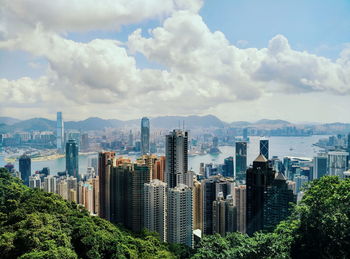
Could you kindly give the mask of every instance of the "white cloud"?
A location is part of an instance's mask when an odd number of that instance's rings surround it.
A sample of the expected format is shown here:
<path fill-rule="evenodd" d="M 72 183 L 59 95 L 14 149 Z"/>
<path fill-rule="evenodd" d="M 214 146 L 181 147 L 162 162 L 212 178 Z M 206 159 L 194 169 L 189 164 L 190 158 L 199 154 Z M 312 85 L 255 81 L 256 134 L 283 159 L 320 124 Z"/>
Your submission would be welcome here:
<path fill-rule="evenodd" d="M 25 78 L 13 81 L 1 79 L 0 84 L 3 94 L 0 104 L 4 111 L 18 113 L 16 106 L 26 105 L 31 109 L 27 111 L 29 117 L 31 112 L 38 112 L 37 107 L 49 107 L 47 113 L 56 109 L 74 111 L 76 118 L 102 114 L 126 119 L 143 115 L 188 114 L 202 114 L 213 112 L 228 119 L 228 106 L 235 110 L 232 116 L 236 116 L 240 112 L 239 107 L 258 111 L 264 100 L 271 101 L 273 95 L 282 96 L 289 93 L 290 98 L 298 99 L 297 94 L 309 92 L 321 92 L 343 95 L 350 95 L 350 51 L 345 49 L 338 60 L 334 61 L 304 52 L 293 50 L 284 36 L 278 35 L 271 39 L 267 48 L 259 49 L 251 48 L 241 49 L 231 44 L 221 31 L 211 32 L 198 12 L 202 1 L 160 1 L 139 1 L 119 1 L 117 8 L 114 1 L 87 1 L 80 9 L 77 1 L 56 1 L 49 4 L 44 1 L 0 1 L 5 4 L 1 11 L 8 10 L 0 23 L 0 48 L 24 50 L 38 56 L 46 58 L 50 66 L 46 75 L 36 80 Z M 129 36 L 128 42 L 124 43 L 113 40 L 97 39 L 87 43 L 79 43 L 65 38 L 62 32 L 81 30 L 106 29 L 154 17 L 170 15 L 161 26 L 150 30 L 150 38 L 142 36 L 141 28 Z M 133 53 L 141 53 L 149 60 L 160 64 L 167 70 L 155 69 L 138 69 Z M 23 11 L 28 9 L 27 3 L 33 9 L 32 13 Z M 20 25 L 9 34 L 9 28 Z"/>

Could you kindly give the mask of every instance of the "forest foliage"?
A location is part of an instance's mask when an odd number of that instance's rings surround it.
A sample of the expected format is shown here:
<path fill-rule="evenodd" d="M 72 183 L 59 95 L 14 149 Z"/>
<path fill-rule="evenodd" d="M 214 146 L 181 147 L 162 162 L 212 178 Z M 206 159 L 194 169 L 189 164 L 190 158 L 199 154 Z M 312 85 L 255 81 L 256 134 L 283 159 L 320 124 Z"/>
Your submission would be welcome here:
<path fill-rule="evenodd" d="M 336 177 L 327 176 L 311 182 L 307 188 L 301 203 L 294 207 L 291 217 L 279 224 L 273 232 L 264 233 L 259 231 L 250 237 L 240 233 L 231 233 L 224 237 L 217 235 L 208 236 L 204 237 L 194 250 L 178 245 L 172 245 L 161 242 L 156 234 L 144 232 L 140 234 L 135 234 L 128 231 L 96 216 L 91 216 L 82 206 L 63 200 L 60 196 L 37 189 L 31 189 L 23 185 L 21 180 L 12 176 L 4 169 L 0 167 L 0 258 L 154 258 L 262 258 L 350 258 L 350 179 L 343 180 Z"/>

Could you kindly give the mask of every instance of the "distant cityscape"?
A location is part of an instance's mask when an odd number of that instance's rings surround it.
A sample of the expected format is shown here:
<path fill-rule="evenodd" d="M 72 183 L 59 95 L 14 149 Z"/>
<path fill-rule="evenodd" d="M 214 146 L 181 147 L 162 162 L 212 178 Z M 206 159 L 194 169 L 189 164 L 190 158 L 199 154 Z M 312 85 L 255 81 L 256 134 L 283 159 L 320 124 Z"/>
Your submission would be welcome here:
<path fill-rule="evenodd" d="M 118 127 L 105 127 L 101 129 L 87 130 L 67 129 L 63 114 L 58 111 L 55 130 L 51 130 L 49 125 L 45 130 L 19 130 L 12 126 L 3 127 L 0 136 L 0 147 L 7 163 L 3 165 L 15 176 L 21 178 L 27 186 L 58 194 L 65 199 L 82 205 L 93 215 L 97 215 L 114 223 L 120 224 L 135 232 L 140 232 L 144 229 L 158 233 L 162 241 L 186 245 L 192 247 L 204 236 L 217 233 L 223 236 L 236 231 L 250 235 L 259 230 L 273 230 L 278 223 L 289 216 L 292 204 L 300 201 L 303 195 L 305 183 L 326 175 L 335 175 L 341 178 L 350 177 L 349 163 L 350 143 L 350 132 L 332 135 L 324 126 L 303 126 L 298 128 L 283 121 L 262 121 L 260 126 L 243 124 L 239 126 L 226 125 L 222 127 L 196 127 L 192 123 L 189 130 L 184 121 L 174 121 L 180 125 L 171 129 L 153 127 L 151 119 L 143 117 L 136 127 L 134 122 Z M 322 151 L 313 157 L 301 156 L 296 157 L 290 156 L 279 157 L 270 152 L 269 136 L 292 136 L 307 137 L 316 133 L 328 134 L 313 145 Z M 221 152 L 220 146 L 234 146 L 234 152 L 219 164 L 201 162 L 198 166 L 199 170 L 189 168 L 189 157 L 211 154 L 215 156 Z M 49 160 L 65 157 L 65 171 L 53 172 L 48 166 L 32 173 L 32 162 Z M 257 153 L 251 165 L 247 158 L 248 146 L 251 136 L 261 136 Z M 79 170 L 79 158 L 86 154 L 90 154 L 86 171 Z M 18 159 L 18 170 L 13 165 Z"/>

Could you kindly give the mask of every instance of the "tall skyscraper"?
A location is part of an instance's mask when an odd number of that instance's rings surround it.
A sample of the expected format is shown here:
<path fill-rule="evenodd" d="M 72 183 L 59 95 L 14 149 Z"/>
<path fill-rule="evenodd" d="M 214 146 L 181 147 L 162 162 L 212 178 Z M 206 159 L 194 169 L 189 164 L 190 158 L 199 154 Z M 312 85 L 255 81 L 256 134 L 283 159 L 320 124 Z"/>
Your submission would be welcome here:
<path fill-rule="evenodd" d="M 56 177 L 51 175 L 50 175 L 44 178 L 44 191 L 49 192 L 56 193 Z"/>
<path fill-rule="evenodd" d="M 112 161 L 115 156 L 115 152 L 100 152 L 98 156 L 98 162 L 99 190 L 100 195 L 99 206 L 99 216 L 107 220 L 110 216 L 110 211 L 109 213 L 110 207 L 110 171 L 113 164 Z"/>
<path fill-rule="evenodd" d="M 247 201 L 246 206 L 246 212 L 247 234 L 252 235 L 256 231 L 263 229 L 263 218 L 264 204 L 265 194 L 267 187 L 271 185 L 274 178 L 275 173 L 270 165 L 268 161 L 262 153 L 253 161 L 253 167 L 248 168 L 246 175 Z"/>
<path fill-rule="evenodd" d="M 23 180 L 25 185 L 29 186 L 29 178 L 31 175 L 31 158 L 28 156 L 24 154 L 19 158 L 19 169 L 21 177 L 22 181 Z"/>
<path fill-rule="evenodd" d="M 226 234 L 232 232 L 236 231 L 237 227 L 236 225 L 237 221 L 237 213 L 236 208 L 233 201 L 232 195 L 228 195 L 226 200 L 225 198 L 224 200 L 223 194 L 221 191 L 218 195 L 218 196 L 214 202 L 213 203 L 213 233 L 218 233 L 222 236 L 226 236 Z"/>
<path fill-rule="evenodd" d="M 58 152 L 63 153 L 64 149 L 64 124 L 62 114 L 62 112 L 57 112 L 56 129 L 56 147 L 58 151 Z"/>
<path fill-rule="evenodd" d="M 219 193 L 222 192 L 224 199 L 230 194 L 233 194 L 234 184 L 233 178 L 225 178 L 218 176 L 213 176 L 207 179 L 206 179 L 201 182 L 202 196 L 202 203 L 203 207 L 202 212 L 203 213 L 202 217 L 203 221 L 202 230 L 202 234 L 207 235 L 213 234 L 213 203 L 217 198 Z"/>
<path fill-rule="evenodd" d="M 268 231 L 272 231 L 279 222 L 286 219 L 291 213 L 290 208 L 290 202 L 296 202 L 296 197 L 293 193 L 293 190 L 289 189 L 287 184 L 286 179 L 282 173 L 276 173 L 273 181 L 271 185 L 266 188 L 264 195 L 263 224 L 263 229 Z"/>
<path fill-rule="evenodd" d="M 225 158 L 224 161 L 223 176 L 226 177 L 234 177 L 234 161 L 233 157 L 227 157 L 229 158 Z"/>
<path fill-rule="evenodd" d="M 261 139 L 260 142 L 260 154 L 262 154 L 268 161 L 269 157 L 269 140 L 265 139 Z"/>
<path fill-rule="evenodd" d="M 158 179 L 154 179 L 149 183 L 144 183 L 144 224 L 145 228 L 152 232 L 156 232 L 160 235 L 160 239 L 165 242 L 167 237 L 167 194 L 166 183 L 162 182 Z"/>
<path fill-rule="evenodd" d="M 180 184 L 174 188 L 169 188 L 168 191 L 167 209 L 168 211 L 167 216 L 168 236 L 167 241 L 170 243 L 174 243 L 183 244 L 193 248 L 193 232 L 192 197 L 192 193 L 191 188 L 183 184 Z"/>
<path fill-rule="evenodd" d="M 235 203 L 237 210 L 237 231 L 241 232 L 242 233 L 246 233 L 246 187 L 245 185 L 242 185 L 235 187 L 235 194 L 234 192 Z"/>
<path fill-rule="evenodd" d="M 246 177 L 245 177 L 247 166 L 247 142 L 236 142 L 235 147 L 235 152 L 236 160 L 235 169 L 236 173 L 235 177 L 238 182 L 244 182 Z"/>
<path fill-rule="evenodd" d="M 150 150 L 150 123 L 148 118 L 144 117 L 141 120 L 141 151 L 142 155 L 148 154 Z"/>
<path fill-rule="evenodd" d="M 203 222 L 202 205 L 202 199 L 201 184 L 199 181 L 195 180 L 193 184 L 192 193 L 193 191 L 193 226 L 194 230 L 199 229 L 200 229 L 201 231 Z"/>
<path fill-rule="evenodd" d="M 40 190 L 41 186 L 41 180 L 39 175 L 37 174 L 34 175 L 29 177 L 29 187 L 32 188 L 39 188 Z"/>
<path fill-rule="evenodd" d="M 347 145 L 347 151 L 350 155 L 350 131 L 347 136 L 347 141 L 346 139 Z"/>
<path fill-rule="evenodd" d="M 343 177 L 343 172 L 347 170 L 349 165 L 348 166 L 349 158 L 349 154 L 348 152 L 334 151 L 330 151 L 332 152 L 328 152 L 328 171 L 329 175 L 333 175 L 341 177 Z"/>
<path fill-rule="evenodd" d="M 87 151 L 89 148 L 89 140 L 88 133 L 83 133 L 81 136 L 81 148 L 83 151 Z"/>
<path fill-rule="evenodd" d="M 180 130 L 173 130 L 170 134 L 166 136 L 166 166 L 165 170 L 166 180 L 168 188 L 173 188 L 177 185 L 184 182 L 184 175 L 188 170 L 188 132 Z"/>
<path fill-rule="evenodd" d="M 325 156 L 315 156 L 313 162 L 314 163 L 313 170 L 313 179 L 316 179 L 321 178 L 321 177 L 326 175 L 327 173 L 327 157 Z"/>
<path fill-rule="evenodd" d="M 243 129 L 243 133 L 242 136 L 243 134 L 242 138 L 243 136 L 243 141 L 248 141 L 248 129 L 246 128 Z"/>
<path fill-rule="evenodd" d="M 66 144 L 66 171 L 69 176 L 72 176 L 78 179 L 79 180 L 80 179 L 79 170 L 79 150 L 77 142 L 74 140 L 68 140 L 68 142 Z"/>
<path fill-rule="evenodd" d="M 112 169 L 111 175 L 110 196 L 110 217 L 113 222 L 120 223 L 135 232 L 140 232 L 144 226 L 144 184 L 150 182 L 150 174 L 149 167 L 145 164 L 132 163 L 123 161 Z"/>

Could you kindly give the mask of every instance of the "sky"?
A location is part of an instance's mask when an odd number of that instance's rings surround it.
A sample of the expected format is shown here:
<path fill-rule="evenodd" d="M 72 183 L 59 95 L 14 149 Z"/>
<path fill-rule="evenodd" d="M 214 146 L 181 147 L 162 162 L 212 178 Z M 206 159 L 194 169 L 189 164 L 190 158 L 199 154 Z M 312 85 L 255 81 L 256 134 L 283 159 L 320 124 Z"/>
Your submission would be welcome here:
<path fill-rule="evenodd" d="M 227 122 L 238 121 L 256 121 L 263 118 L 288 120 L 294 122 L 350 122 L 350 0 L 283 0 L 117 0 L 59 0 L 55 1 L 37 0 L 0 0 L 0 115 L 24 119 L 39 117 L 54 119 L 57 111 L 62 111 L 66 120 L 80 120 L 90 117 L 110 118 L 127 120 L 147 116 L 151 117 L 169 115 L 201 115 L 212 114 Z"/>

